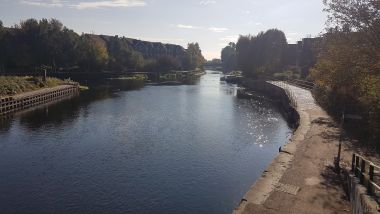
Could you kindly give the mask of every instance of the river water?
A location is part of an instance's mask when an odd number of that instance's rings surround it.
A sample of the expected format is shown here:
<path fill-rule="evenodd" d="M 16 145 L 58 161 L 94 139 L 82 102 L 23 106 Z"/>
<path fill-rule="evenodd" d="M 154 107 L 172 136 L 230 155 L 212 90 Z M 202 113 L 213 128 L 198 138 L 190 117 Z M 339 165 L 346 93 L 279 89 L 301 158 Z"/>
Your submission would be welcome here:
<path fill-rule="evenodd" d="M 196 85 L 170 86 L 147 86 L 139 90 L 111 92 L 104 90 L 83 94 L 78 98 L 18 115 L 11 120 L 1 123 L 0 134 L 0 213 L 168 213 L 231 213 L 244 194 L 260 175 L 278 152 L 278 148 L 286 142 L 291 130 L 276 109 L 269 103 L 236 99 L 236 86 L 219 82 L 220 75 L 208 71 Z"/>

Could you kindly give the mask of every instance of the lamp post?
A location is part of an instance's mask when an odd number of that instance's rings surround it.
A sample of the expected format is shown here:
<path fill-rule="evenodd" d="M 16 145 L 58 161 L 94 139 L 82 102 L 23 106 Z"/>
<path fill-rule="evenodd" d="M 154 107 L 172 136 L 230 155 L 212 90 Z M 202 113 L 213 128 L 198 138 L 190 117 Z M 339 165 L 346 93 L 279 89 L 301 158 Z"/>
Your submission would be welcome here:
<path fill-rule="evenodd" d="M 360 120 L 363 118 L 359 115 L 349 114 L 345 114 L 345 113 L 343 110 L 340 122 L 340 127 L 339 125 L 340 131 L 339 142 L 338 149 L 338 153 L 337 157 L 333 158 L 335 159 L 334 161 L 335 169 L 337 173 L 340 173 L 340 166 L 341 152 L 342 142 L 345 135 L 344 128 L 343 130 L 344 126 L 345 119 Z"/>
<path fill-rule="evenodd" d="M 345 115 L 344 110 L 343 110 L 340 121 L 339 128 L 340 133 L 339 138 L 338 152 L 337 157 L 335 157 L 334 163 L 336 172 L 339 173 L 340 173 L 340 164 L 341 154 L 342 140 L 343 142 L 344 128 L 343 130 Z"/>

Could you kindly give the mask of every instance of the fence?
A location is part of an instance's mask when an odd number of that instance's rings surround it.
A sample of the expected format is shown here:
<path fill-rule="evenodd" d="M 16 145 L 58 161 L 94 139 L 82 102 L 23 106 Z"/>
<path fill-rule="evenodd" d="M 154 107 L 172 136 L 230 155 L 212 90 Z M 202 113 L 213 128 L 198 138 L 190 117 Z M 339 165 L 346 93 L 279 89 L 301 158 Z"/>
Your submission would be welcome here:
<path fill-rule="evenodd" d="M 303 80 L 291 79 L 286 79 L 288 80 L 284 80 L 288 83 L 292 85 L 294 85 L 308 90 L 312 90 L 313 89 L 315 84 L 312 82 L 307 81 Z"/>
<path fill-rule="evenodd" d="M 374 164 L 370 161 L 359 155 L 354 153 L 352 157 L 352 172 L 354 173 L 355 177 L 359 178 L 360 184 L 364 185 L 367 189 L 369 195 L 377 197 L 379 196 L 380 188 L 380 186 L 376 183 L 379 183 L 379 177 L 380 167 Z"/>
<path fill-rule="evenodd" d="M 290 89 L 289 84 L 288 84 L 283 81 L 275 80 L 273 81 L 269 81 L 269 83 L 273 84 L 283 89 L 284 89 L 285 92 L 289 99 L 291 104 L 295 109 L 297 108 L 297 104 L 294 92 Z"/>

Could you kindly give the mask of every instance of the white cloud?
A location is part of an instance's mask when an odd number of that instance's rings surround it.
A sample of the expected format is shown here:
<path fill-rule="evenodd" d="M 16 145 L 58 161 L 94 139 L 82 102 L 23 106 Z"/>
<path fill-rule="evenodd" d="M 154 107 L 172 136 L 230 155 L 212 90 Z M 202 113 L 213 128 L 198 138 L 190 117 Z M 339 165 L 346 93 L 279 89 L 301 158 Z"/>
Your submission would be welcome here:
<path fill-rule="evenodd" d="M 216 1 L 214 0 L 203 0 L 198 3 L 201 5 L 205 5 L 216 4 Z"/>
<path fill-rule="evenodd" d="M 177 24 L 176 26 L 177 28 L 190 29 L 199 29 L 200 27 L 189 25 L 181 24 Z"/>
<path fill-rule="evenodd" d="M 75 4 L 71 4 L 70 7 L 78 9 L 88 9 L 105 8 L 109 8 L 128 7 L 137 7 L 146 6 L 147 3 L 143 0 L 109 0 L 105 1 L 96 1 L 84 2 L 80 2 Z"/>
<path fill-rule="evenodd" d="M 69 2 L 68 0 L 23 0 L 19 2 L 22 4 L 34 6 L 45 7 L 68 7 L 78 9 L 86 9 L 107 8 L 129 7 L 138 7 L 145 6 L 147 3 L 143 0 L 111 0 L 95 1 L 97 0 L 89 1 L 81 1 L 77 2 L 73 1 Z"/>
<path fill-rule="evenodd" d="M 264 24 L 260 22 L 256 22 L 255 25 L 258 26 L 262 26 Z"/>
<path fill-rule="evenodd" d="M 193 29 L 204 30 L 211 31 L 216 33 L 220 33 L 224 32 L 228 30 L 228 28 L 209 27 L 208 28 L 203 26 L 197 26 L 182 24 L 177 24 L 176 26 L 177 28 L 188 29 Z"/>
<path fill-rule="evenodd" d="M 34 6 L 45 7 L 62 7 L 64 6 L 64 2 L 60 0 L 24 0 L 20 2 L 22 4 Z"/>
<path fill-rule="evenodd" d="M 239 37 L 238 35 L 228 35 L 230 36 L 226 36 L 218 39 L 224 42 L 228 42 L 226 43 L 233 42 L 237 42 L 237 41 Z"/>
<path fill-rule="evenodd" d="M 228 30 L 228 28 L 223 28 L 211 27 L 209 28 L 207 29 L 209 30 L 217 33 L 221 33 L 224 32 Z"/>

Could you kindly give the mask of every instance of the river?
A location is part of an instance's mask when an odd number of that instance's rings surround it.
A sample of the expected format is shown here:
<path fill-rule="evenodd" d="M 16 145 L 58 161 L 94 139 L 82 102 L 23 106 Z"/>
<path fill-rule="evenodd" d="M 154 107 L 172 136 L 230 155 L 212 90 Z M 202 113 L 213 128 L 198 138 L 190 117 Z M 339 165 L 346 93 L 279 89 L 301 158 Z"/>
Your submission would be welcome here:
<path fill-rule="evenodd" d="M 276 155 L 279 147 L 287 141 L 291 131 L 277 109 L 270 103 L 236 99 L 236 87 L 219 81 L 220 75 L 208 71 L 196 85 L 166 86 L 147 86 L 141 89 L 132 91 L 99 91 L 86 93 L 75 99 L 17 115 L 9 121 L 2 122 L 0 126 L 0 213 L 166 213 L 209 213 L 230 213 L 246 192 Z"/>

